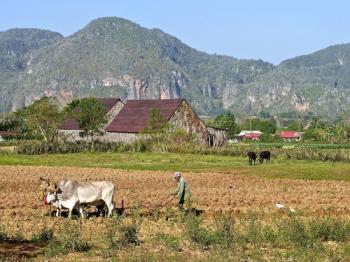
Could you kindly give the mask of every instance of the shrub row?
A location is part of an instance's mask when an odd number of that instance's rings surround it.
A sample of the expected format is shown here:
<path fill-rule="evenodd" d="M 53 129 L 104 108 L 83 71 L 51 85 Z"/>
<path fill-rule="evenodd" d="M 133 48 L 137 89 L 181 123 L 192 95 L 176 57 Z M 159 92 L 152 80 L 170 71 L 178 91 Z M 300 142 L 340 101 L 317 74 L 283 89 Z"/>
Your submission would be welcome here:
<path fill-rule="evenodd" d="M 186 153 L 212 155 L 235 156 L 246 157 L 247 151 L 252 151 L 259 152 L 263 150 L 270 150 L 273 158 L 278 158 L 286 160 L 304 160 L 327 161 L 335 161 L 350 162 L 350 150 L 341 148 L 337 149 L 321 149 L 317 147 L 290 147 L 280 148 L 267 146 L 263 147 L 257 144 L 243 145 L 233 145 L 221 147 L 205 147 L 188 143 L 180 145 L 172 144 L 165 144 L 161 146 L 149 140 L 138 140 L 131 144 L 115 143 L 106 143 L 96 142 L 94 148 L 94 152 L 161 152 Z M 48 144 L 37 141 L 28 141 L 17 146 L 17 151 L 19 154 L 34 155 L 53 153 L 68 153 L 91 152 L 91 144 L 84 142 L 80 142 L 72 143 L 72 142 Z"/>
<path fill-rule="evenodd" d="M 224 248 L 229 248 L 235 245 L 241 246 L 248 244 L 259 246 L 266 245 L 270 245 L 281 248 L 307 248 L 319 250 L 323 250 L 322 243 L 327 241 L 344 242 L 350 240 L 350 222 L 348 221 L 336 218 L 323 218 L 304 221 L 293 215 L 287 218 L 283 219 L 283 221 L 279 220 L 267 225 L 263 225 L 258 218 L 251 217 L 242 222 L 239 228 L 236 228 L 233 218 L 228 215 L 222 215 L 216 218 L 215 227 L 210 229 L 203 226 L 198 218 L 194 217 L 190 217 L 186 219 L 185 234 L 191 242 L 203 248 L 208 248 L 215 245 Z"/>

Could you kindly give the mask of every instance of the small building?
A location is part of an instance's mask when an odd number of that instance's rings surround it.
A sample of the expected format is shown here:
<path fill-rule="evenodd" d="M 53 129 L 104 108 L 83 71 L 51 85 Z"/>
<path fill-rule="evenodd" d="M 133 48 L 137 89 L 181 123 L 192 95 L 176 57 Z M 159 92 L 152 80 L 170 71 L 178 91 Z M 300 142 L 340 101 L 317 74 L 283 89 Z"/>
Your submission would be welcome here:
<path fill-rule="evenodd" d="M 8 140 L 9 139 L 13 139 L 17 138 L 17 132 L 13 131 L 0 131 L 0 141 Z"/>
<path fill-rule="evenodd" d="M 301 133 L 296 131 L 282 131 L 277 135 L 285 141 L 287 142 L 300 141 L 301 139 Z"/>
<path fill-rule="evenodd" d="M 238 137 L 242 140 L 260 140 L 261 137 L 263 133 L 261 131 L 255 130 L 257 131 L 241 131 L 238 135 Z"/>
<path fill-rule="evenodd" d="M 227 138 L 227 132 L 228 130 L 223 128 L 219 128 L 215 127 L 207 126 L 208 134 L 208 143 L 207 141 L 208 146 L 222 146 L 226 144 Z"/>
<path fill-rule="evenodd" d="M 80 135 L 81 130 L 80 130 L 78 121 L 76 119 L 72 118 L 68 118 L 60 125 L 59 130 L 60 135 L 63 135 L 66 140 L 71 141 L 78 141 L 83 139 Z M 104 105 L 107 117 L 107 123 L 103 128 L 103 129 L 107 127 L 114 118 L 120 111 L 123 108 L 124 104 L 119 98 L 96 98 Z M 79 107 L 75 108 L 75 112 L 79 112 Z"/>

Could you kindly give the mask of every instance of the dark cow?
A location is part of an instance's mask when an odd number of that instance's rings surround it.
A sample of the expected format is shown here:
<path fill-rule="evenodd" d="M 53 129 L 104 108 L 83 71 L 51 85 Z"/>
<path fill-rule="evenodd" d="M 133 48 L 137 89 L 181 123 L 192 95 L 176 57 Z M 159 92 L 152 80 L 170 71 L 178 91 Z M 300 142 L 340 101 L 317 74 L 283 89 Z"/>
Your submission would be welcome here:
<path fill-rule="evenodd" d="M 263 161 L 266 160 L 266 163 L 270 161 L 270 151 L 261 151 L 259 155 L 259 161 L 261 164 L 265 162 Z"/>
<path fill-rule="evenodd" d="M 254 162 L 255 165 L 257 157 L 256 153 L 251 151 L 252 152 L 248 152 L 247 154 L 249 158 L 249 163 L 251 166 Z"/>

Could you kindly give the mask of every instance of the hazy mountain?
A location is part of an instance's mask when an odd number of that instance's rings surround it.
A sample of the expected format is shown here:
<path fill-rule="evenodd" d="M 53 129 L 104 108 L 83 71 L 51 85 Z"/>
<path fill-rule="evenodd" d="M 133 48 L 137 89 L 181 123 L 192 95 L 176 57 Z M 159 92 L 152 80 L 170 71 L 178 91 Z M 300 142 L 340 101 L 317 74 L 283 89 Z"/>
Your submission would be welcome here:
<path fill-rule="evenodd" d="M 64 103 L 74 98 L 91 95 L 108 97 L 118 96 L 124 99 L 153 98 L 169 98 L 186 97 L 200 114 L 212 114 L 229 108 L 239 115 L 252 115 L 264 110 L 276 114 L 291 111 L 320 113 L 330 115 L 338 115 L 347 110 L 350 104 L 348 91 L 350 86 L 349 61 L 350 45 L 333 46 L 313 54 L 284 61 L 278 66 L 258 60 L 239 60 L 228 56 L 210 55 L 196 50 L 186 45 L 176 38 L 157 29 L 147 29 L 124 19 L 110 17 L 94 20 L 81 30 L 68 37 L 63 37 L 59 34 L 44 30 L 26 29 L 17 29 L 0 32 L 0 96 L 3 102 L 0 106 L 0 111 L 13 110 L 29 104 L 41 96 L 57 96 Z"/>
<path fill-rule="evenodd" d="M 286 112 L 293 111 L 304 113 L 312 112 L 317 115 L 324 115 L 330 117 L 341 116 L 349 112 L 350 100 L 350 44 L 343 44 L 329 47 L 311 54 L 298 57 L 284 61 L 277 67 L 264 75 L 258 77 L 248 86 L 254 91 L 247 96 L 256 101 L 251 104 L 252 111 L 257 112 L 264 109 L 276 114 L 282 111 Z"/>
<path fill-rule="evenodd" d="M 47 30 L 31 29 L 12 29 L 4 32 L 0 32 L 0 107 L 0 111 L 5 111 L 11 109 L 15 95 L 20 91 L 21 85 L 21 73 L 25 70 L 28 65 L 28 61 L 30 60 L 31 54 L 34 50 L 50 45 L 62 37 L 59 33 L 53 32 Z"/>

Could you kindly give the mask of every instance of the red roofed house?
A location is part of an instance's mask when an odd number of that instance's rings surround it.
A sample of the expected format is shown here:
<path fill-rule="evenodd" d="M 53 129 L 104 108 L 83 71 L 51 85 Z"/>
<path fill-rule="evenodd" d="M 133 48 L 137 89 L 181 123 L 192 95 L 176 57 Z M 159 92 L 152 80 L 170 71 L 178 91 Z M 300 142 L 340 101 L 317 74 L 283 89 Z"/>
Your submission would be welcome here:
<path fill-rule="evenodd" d="M 0 141 L 4 140 L 5 139 L 12 139 L 17 137 L 17 132 L 13 131 L 0 131 Z"/>
<path fill-rule="evenodd" d="M 241 139 L 254 140 L 260 140 L 260 138 L 263 133 L 259 131 L 241 131 L 238 135 Z"/>
<path fill-rule="evenodd" d="M 69 141 L 75 141 L 80 140 L 82 139 L 79 134 L 82 130 L 79 129 L 79 123 L 73 118 L 67 118 L 61 125 L 59 130 L 60 134 L 65 136 L 65 138 Z M 123 108 L 124 104 L 119 98 L 98 98 L 98 99 L 105 107 L 108 121 L 104 128 L 106 128 L 109 124 L 120 111 Z M 79 108 L 76 108 L 75 111 L 79 111 Z"/>
<path fill-rule="evenodd" d="M 212 146 L 219 146 L 225 144 L 227 139 L 226 130 L 207 127 L 204 123 L 193 110 L 188 102 L 184 99 L 171 99 L 149 100 L 128 100 L 124 105 L 119 99 L 115 99 L 109 112 L 106 103 L 107 99 L 100 99 L 106 106 L 106 111 L 110 116 L 107 126 L 103 128 L 105 132 L 103 136 L 99 138 L 100 141 L 113 142 L 131 143 L 141 138 L 147 136 L 144 131 L 149 122 L 150 109 L 158 109 L 162 115 L 163 119 L 176 128 L 182 128 L 189 134 L 195 135 L 200 143 Z M 73 119 L 68 119 L 60 126 L 63 132 L 72 136 L 77 140 L 81 139 L 79 136 L 79 127 L 77 122 Z M 110 115 L 110 111 L 113 111 Z"/>
<path fill-rule="evenodd" d="M 285 141 L 291 142 L 292 141 L 300 141 L 301 137 L 301 133 L 296 131 L 282 131 L 279 133 L 279 137 L 281 138 Z"/>

